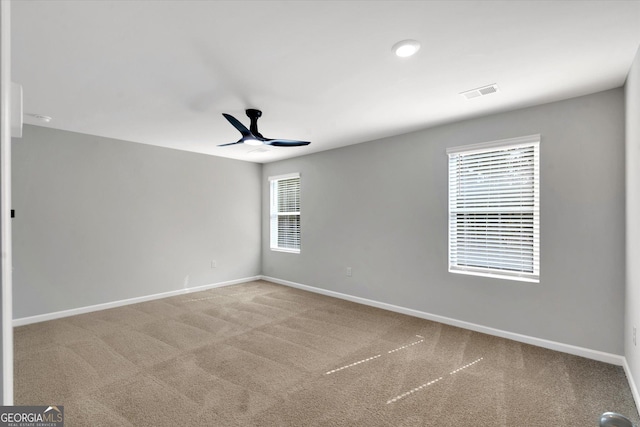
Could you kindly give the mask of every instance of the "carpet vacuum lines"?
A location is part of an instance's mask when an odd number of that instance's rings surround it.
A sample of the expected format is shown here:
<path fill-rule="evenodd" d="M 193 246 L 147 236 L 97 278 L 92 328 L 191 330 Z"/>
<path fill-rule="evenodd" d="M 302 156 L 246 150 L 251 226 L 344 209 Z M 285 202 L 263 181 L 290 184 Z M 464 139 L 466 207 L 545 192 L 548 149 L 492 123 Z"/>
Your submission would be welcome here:
<path fill-rule="evenodd" d="M 374 356 L 357 361 L 352 363 L 332 370 L 325 373 L 325 375 L 329 375 L 342 370 L 359 365 L 360 364 L 382 357 L 382 353 Z M 388 351 L 387 354 L 391 354 L 418 344 L 424 342 L 424 338 L 420 334 L 415 336 L 421 338 L 421 339 L 402 346 L 392 350 Z"/>
<path fill-rule="evenodd" d="M 334 373 L 360 364 L 363 363 L 376 359 L 382 356 L 383 355 L 380 354 L 364 359 L 358 361 L 335 369 L 327 372 L 326 371 L 325 375 L 329 375 Z"/>
<path fill-rule="evenodd" d="M 389 354 L 402 350 L 420 343 L 424 342 L 424 338 L 418 335 L 415 336 L 419 337 L 423 338 L 422 339 L 397 348 L 389 351 L 387 353 Z"/>
<path fill-rule="evenodd" d="M 396 402 L 408 396 L 429 386 L 443 380 L 443 376 L 438 378 L 414 388 L 391 399 L 386 402 L 388 404 Z M 449 375 L 450 376 L 454 375 L 459 372 L 470 367 L 483 360 L 482 357 L 478 359 L 450 372 Z"/>

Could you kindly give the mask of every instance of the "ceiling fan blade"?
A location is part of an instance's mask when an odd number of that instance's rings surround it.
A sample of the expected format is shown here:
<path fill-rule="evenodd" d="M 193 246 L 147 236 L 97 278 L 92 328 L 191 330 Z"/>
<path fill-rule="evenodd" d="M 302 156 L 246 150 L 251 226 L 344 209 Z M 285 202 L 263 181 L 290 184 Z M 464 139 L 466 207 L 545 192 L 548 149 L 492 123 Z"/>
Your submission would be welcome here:
<path fill-rule="evenodd" d="M 264 142 L 265 145 L 280 146 L 305 146 L 310 144 L 310 142 L 308 141 L 291 140 L 281 139 L 265 139 Z"/>
<path fill-rule="evenodd" d="M 228 114 L 224 113 L 222 113 L 225 118 L 242 134 L 243 138 L 252 137 L 253 137 L 252 133 L 238 120 L 234 117 Z"/>
<path fill-rule="evenodd" d="M 243 143 L 245 141 L 242 139 L 240 140 L 235 142 L 223 144 L 218 145 L 218 147 L 220 147 L 232 145 Z"/>

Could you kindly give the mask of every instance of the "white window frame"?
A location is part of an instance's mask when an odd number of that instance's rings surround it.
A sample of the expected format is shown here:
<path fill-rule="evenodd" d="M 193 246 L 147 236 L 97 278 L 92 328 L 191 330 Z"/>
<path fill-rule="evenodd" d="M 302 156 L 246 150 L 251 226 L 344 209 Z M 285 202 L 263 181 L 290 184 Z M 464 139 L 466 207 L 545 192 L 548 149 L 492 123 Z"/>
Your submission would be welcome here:
<path fill-rule="evenodd" d="M 300 210 L 296 211 L 288 211 L 278 212 L 278 184 L 280 181 L 292 179 L 296 178 L 300 179 L 300 173 L 291 173 L 289 174 L 281 175 L 269 177 L 270 197 L 270 250 L 275 251 L 293 253 L 300 253 L 301 232 L 301 228 L 299 225 L 297 231 L 298 239 L 298 247 L 283 247 L 279 246 L 279 238 L 278 216 L 298 216 L 300 219 Z"/>
<path fill-rule="evenodd" d="M 450 148 L 446 150 L 449 158 L 449 272 L 538 283 L 540 276 L 540 195 L 539 191 L 540 177 L 539 167 L 540 161 L 540 134 Z M 527 148 L 533 155 L 526 165 L 515 170 L 518 174 L 512 183 L 505 183 L 504 173 L 495 170 L 487 170 L 487 166 L 483 165 L 485 175 L 500 176 L 501 182 L 496 186 L 487 186 L 486 183 L 475 189 L 469 185 L 470 180 L 476 179 L 481 172 L 473 171 L 465 161 L 485 161 L 490 158 L 482 155 L 494 153 L 491 169 L 503 160 L 499 156 L 519 148 Z M 520 233 L 513 235 L 513 228 L 499 215 L 521 213 L 520 222 Z M 487 221 L 474 220 L 460 224 L 459 215 L 470 213 L 488 216 Z M 489 218 L 499 226 L 478 231 L 477 227 L 490 222 Z M 523 186 L 521 181 L 530 175 L 532 186 Z M 516 184 L 520 191 L 508 188 L 509 184 Z M 510 227 L 511 236 L 507 237 L 506 227 Z M 483 199 L 483 203 L 472 203 L 479 198 Z M 517 236 L 516 241 L 504 242 Z M 519 260 L 516 258 L 519 244 Z M 495 190 L 496 199 L 491 198 Z M 465 171 L 460 165 L 468 166 Z M 473 223 L 473 229 L 468 226 Z"/>

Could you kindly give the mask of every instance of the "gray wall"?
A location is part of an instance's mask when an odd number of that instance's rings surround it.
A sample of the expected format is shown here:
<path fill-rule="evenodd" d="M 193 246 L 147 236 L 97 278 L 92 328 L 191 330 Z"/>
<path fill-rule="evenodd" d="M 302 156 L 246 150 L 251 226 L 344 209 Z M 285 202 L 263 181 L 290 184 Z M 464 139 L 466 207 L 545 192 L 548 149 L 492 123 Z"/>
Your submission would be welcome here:
<path fill-rule="evenodd" d="M 624 101 L 622 88 L 593 95 L 441 126 L 418 132 L 268 164 L 263 167 L 262 270 L 264 275 L 431 313 L 502 330 L 616 354 L 623 355 L 624 285 Z M 447 147 L 528 135 L 541 133 L 541 281 L 537 284 L 453 274 L 447 272 Z M 270 251 L 268 244 L 268 176 L 291 172 L 301 172 L 302 233 L 301 254 L 292 254 Z M 344 269 L 353 267 L 353 277 L 346 277 Z"/>
<path fill-rule="evenodd" d="M 640 351 L 638 345 L 640 341 L 640 331 L 637 330 L 636 343 L 633 342 L 633 327 L 640 328 L 640 48 L 628 76 L 625 88 L 626 110 L 626 235 L 626 308 L 625 335 L 625 355 L 636 387 L 640 385 Z M 636 388 L 636 402 L 640 407 L 640 397 Z"/>
<path fill-rule="evenodd" d="M 260 165 L 198 154 L 34 126 L 25 126 L 23 139 L 13 144 L 13 205 L 17 216 L 13 221 L 14 243 L 14 319 L 181 289 L 215 283 L 258 275 L 260 271 Z M 217 269 L 211 269 L 210 262 L 216 259 Z"/>

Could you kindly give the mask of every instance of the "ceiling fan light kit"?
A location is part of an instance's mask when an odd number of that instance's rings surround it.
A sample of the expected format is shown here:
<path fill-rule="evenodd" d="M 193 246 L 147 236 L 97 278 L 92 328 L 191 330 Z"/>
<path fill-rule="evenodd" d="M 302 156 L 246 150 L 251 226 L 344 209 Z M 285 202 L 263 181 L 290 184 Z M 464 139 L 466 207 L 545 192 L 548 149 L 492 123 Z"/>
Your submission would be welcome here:
<path fill-rule="evenodd" d="M 218 145 L 219 146 L 228 146 L 243 143 L 254 146 L 261 145 L 284 146 L 289 147 L 310 145 L 309 141 L 278 139 L 265 138 L 258 130 L 257 123 L 258 118 L 262 115 L 262 111 L 255 109 L 247 109 L 245 112 L 251 121 L 249 129 L 233 116 L 223 113 L 224 117 L 240 132 L 242 136 L 238 141 L 230 143 Z"/>

